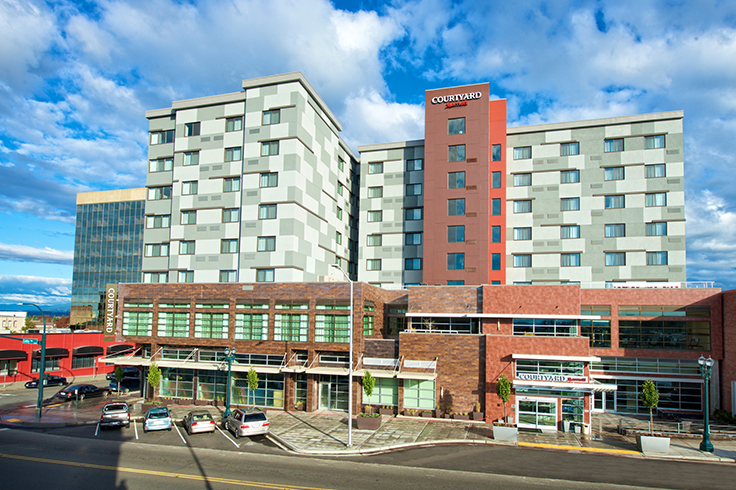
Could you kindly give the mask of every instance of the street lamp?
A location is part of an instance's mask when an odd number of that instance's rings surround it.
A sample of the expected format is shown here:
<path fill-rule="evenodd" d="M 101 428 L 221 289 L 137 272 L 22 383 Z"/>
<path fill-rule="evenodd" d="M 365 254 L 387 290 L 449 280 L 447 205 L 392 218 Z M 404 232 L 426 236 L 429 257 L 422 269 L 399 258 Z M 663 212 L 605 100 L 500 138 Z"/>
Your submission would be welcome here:
<path fill-rule="evenodd" d="M 709 406 L 708 402 L 709 396 L 709 384 L 708 384 L 712 374 L 712 366 L 714 365 L 714 361 L 710 356 L 707 360 L 701 355 L 698 361 L 701 374 L 704 380 L 704 422 L 703 439 L 700 445 L 700 450 L 712 453 L 714 452 L 714 447 L 710 440 L 709 423 Z"/>
<path fill-rule="evenodd" d="M 45 315 L 42 309 L 36 303 L 21 303 L 21 305 L 28 306 L 34 306 L 40 310 L 43 321 L 43 330 L 41 346 L 40 367 L 38 386 L 37 411 L 37 415 L 40 421 L 42 414 L 43 390 L 43 381 L 45 370 L 46 337 L 46 324 Z"/>
<path fill-rule="evenodd" d="M 224 413 L 224 417 L 228 417 L 231 413 L 230 405 L 231 399 L 231 388 L 232 366 L 232 362 L 234 359 L 236 352 L 235 347 L 230 348 L 225 348 L 225 358 L 228 363 L 228 374 L 226 390 L 226 408 Z"/>
<path fill-rule="evenodd" d="M 353 378 L 353 342 L 354 320 L 354 312 L 353 297 L 354 283 L 340 266 L 336 264 L 331 264 L 332 267 L 340 271 L 350 283 L 350 316 L 349 339 L 349 371 L 348 375 L 349 379 L 348 385 L 348 439 L 347 446 L 352 447 L 352 422 Z"/>

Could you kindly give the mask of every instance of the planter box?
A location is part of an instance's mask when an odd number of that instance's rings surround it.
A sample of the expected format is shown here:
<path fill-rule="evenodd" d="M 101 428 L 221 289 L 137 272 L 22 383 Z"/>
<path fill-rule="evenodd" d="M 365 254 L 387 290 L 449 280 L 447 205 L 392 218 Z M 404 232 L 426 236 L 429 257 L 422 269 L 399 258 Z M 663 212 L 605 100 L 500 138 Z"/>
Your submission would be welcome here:
<path fill-rule="evenodd" d="M 482 420 L 486 417 L 484 417 L 484 412 L 473 412 L 471 413 L 472 417 L 472 420 Z"/>
<path fill-rule="evenodd" d="M 357 424 L 357 428 L 360 430 L 377 430 L 381 425 L 381 416 L 375 417 L 366 417 L 356 416 Z"/>
<path fill-rule="evenodd" d="M 207 402 L 206 400 L 202 400 L 198 399 L 194 401 L 194 404 L 197 406 L 204 406 L 208 403 Z"/>
<path fill-rule="evenodd" d="M 390 408 L 380 408 L 379 410 L 379 414 L 382 415 L 394 416 L 394 410 Z"/>
<path fill-rule="evenodd" d="M 430 418 L 434 416 L 434 415 L 433 411 L 422 411 L 421 413 L 421 417 Z"/>
<path fill-rule="evenodd" d="M 453 419 L 458 420 L 469 420 L 469 416 L 466 414 L 467 415 L 454 414 L 453 417 Z"/>
<path fill-rule="evenodd" d="M 670 438 L 668 437 L 637 435 L 637 443 L 642 453 L 667 454 L 669 450 L 670 442 Z"/>
<path fill-rule="evenodd" d="M 494 440 L 510 442 L 517 443 L 518 437 L 518 427 L 501 426 L 493 425 L 493 432 Z"/>

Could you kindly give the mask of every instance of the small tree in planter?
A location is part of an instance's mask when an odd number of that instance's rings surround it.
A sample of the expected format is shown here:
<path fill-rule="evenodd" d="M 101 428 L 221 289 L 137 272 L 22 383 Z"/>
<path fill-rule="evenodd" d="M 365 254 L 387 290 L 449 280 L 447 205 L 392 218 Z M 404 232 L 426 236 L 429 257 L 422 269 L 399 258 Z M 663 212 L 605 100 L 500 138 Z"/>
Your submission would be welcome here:
<path fill-rule="evenodd" d="M 116 366 L 115 370 L 114 371 L 114 377 L 117 382 L 117 388 L 118 396 L 120 395 L 121 389 L 121 383 L 124 375 L 123 370 L 121 366 Z"/>
<path fill-rule="evenodd" d="M 366 371 L 362 379 L 362 383 L 363 389 L 366 399 L 368 399 L 372 396 L 375 386 L 375 378 L 371 375 L 370 371 Z M 369 407 L 364 407 L 364 409 L 367 408 L 366 413 L 373 412 Z"/>
<path fill-rule="evenodd" d="M 259 380 L 257 373 L 252 366 L 247 373 L 247 378 L 249 389 L 252 394 L 252 398 L 253 404 L 252 404 L 255 408 L 255 392 L 258 387 Z"/>
<path fill-rule="evenodd" d="M 155 399 L 156 395 L 155 389 L 159 386 L 161 379 L 161 371 L 157 364 L 152 359 L 149 369 L 147 377 L 148 382 L 152 389 L 152 398 L 150 399 Z"/>
<path fill-rule="evenodd" d="M 363 412 L 357 415 L 357 427 L 361 430 L 375 430 L 379 428 L 381 424 L 381 413 L 371 413 Z M 375 380 L 372 376 L 369 371 L 366 371 L 362 379 L 363 390 L 366 398 L 370 398 L 373 393 L 375 385 Z"/>
<path fill-rule="evenodd" d="M 511 384 L 509 380 L 506 375 L 502 375 L 497 381 L 496 390 L 497 395 L 500 397 L 503 403 L 504 413 L 504 424 L 507 419 L 507 404 L 510 398 L 511 392 Z"/>
<path fill-rule="evenodd" d="M 650 416 L 649 423 L 649 436 L 637 436 L 640 448 L 642 452 L 664 453 L 668 453 L 670 440 L 668 437 L 655 437 L 653 429 L 653 411 L 657 406 L 659 402 L 659 393 L 654 382 L 650 378 L 642 384 L 640 396 L 642 403 L 649 411 Z"/>
<path fill-rule="evenodd" d="M 510 442 L 517 442 L 518 438 L 518 428 L 506 423 L 507 417 L 507 413 L 506 406 L 510 398 L 511 392 L 511 384 L 506 375 L 503 375 L 498 378 L 496 388 L 496 392 L 503 402 L 504 412 L 504 420 L 503 425 L 493 425 L 493 429 L 494 439 Z"/>

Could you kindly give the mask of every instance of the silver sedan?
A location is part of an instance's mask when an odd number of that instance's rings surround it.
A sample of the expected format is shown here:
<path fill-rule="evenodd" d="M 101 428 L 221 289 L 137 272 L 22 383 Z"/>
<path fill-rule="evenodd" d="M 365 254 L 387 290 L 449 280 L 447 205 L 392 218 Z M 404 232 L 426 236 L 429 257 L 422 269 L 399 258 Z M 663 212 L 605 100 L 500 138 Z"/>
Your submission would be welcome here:
<path fill-rule="evenodd" d="M 183 419 L 183 425 L 188 434 L 207 432 L 214 432 L 216 428 L 216 423 L 208 411 L 190 411 Z"/>
<path fill-rule="evenodd" d="M 243 436 L 263 435 L 268 434 L 269 427 L 269 423 L 265 413 L 259 410 L 249 410 L 237 409 L 231 413 L 228 417 L 224 419 L 223 424 L 224 428 L 232 432 L 236 438 Z"/>

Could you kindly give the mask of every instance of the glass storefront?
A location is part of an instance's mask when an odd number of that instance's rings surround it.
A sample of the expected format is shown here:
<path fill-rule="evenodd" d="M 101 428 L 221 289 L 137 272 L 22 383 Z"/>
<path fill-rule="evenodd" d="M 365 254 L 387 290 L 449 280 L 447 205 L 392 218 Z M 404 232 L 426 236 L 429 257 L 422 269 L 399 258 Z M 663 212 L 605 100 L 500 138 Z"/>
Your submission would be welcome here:
<path fill-rule="evenodd" d="M 319 408 L 322 409 L 347 411 L 348 407 L 348 380 L 347 376 L 328 375 L 320 375 L 319 381 L 320 399 Z"/>
<path fill-rule="evenodd" d="M 517 397 L 517 425 L 524 428 L 557 429 L 557 409 L 558 399 L 553 399 L 537 398 Z"/>
<path fill-rule="evenodd" d="M 250 405 L 254 404 L 258 406 L 280 408 L 284 408 L 284 375 L 271 373 L 258 373 L 258 386 L 255 391 L 251 391 L 248 384 L 247 373 L 236 372 L 232 374 L 233 379 L 232 392 L 232 403 L 238 405 Z"/>
<path fill-rule="evenodd" d="M 188 369 L 161 367 L 161 379 L 159 395 L 163 397 L 170 397 L 188 399 L 193 399 L 193 384 L 194 370 Z"/>

